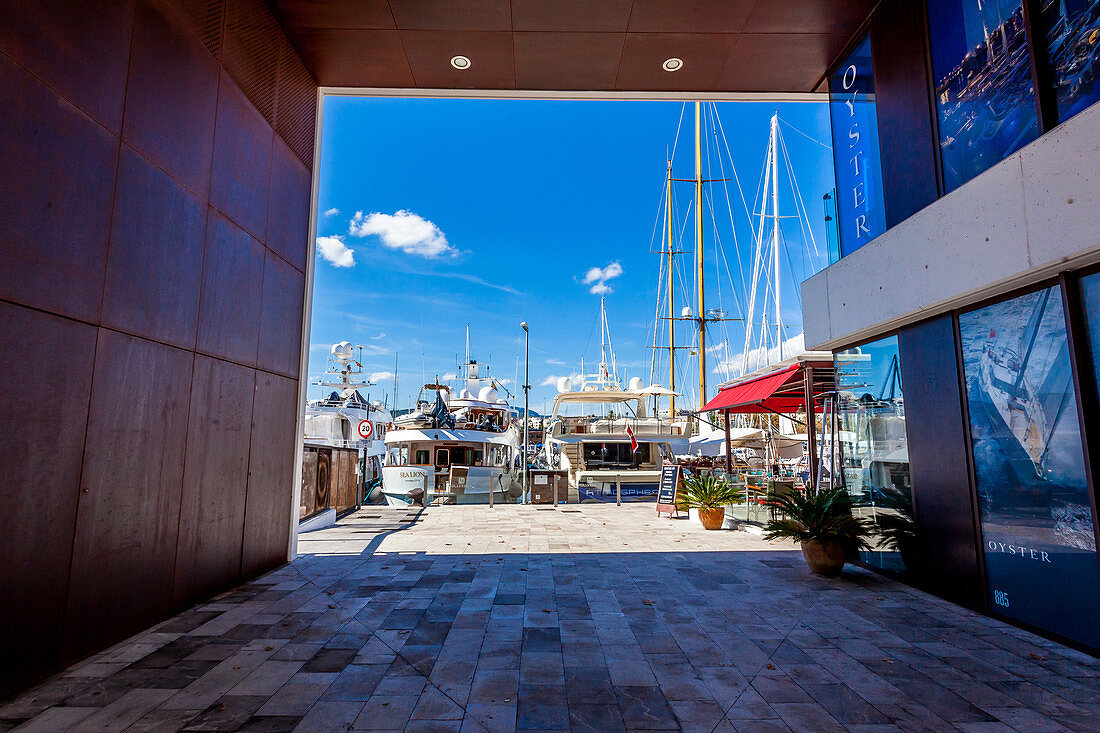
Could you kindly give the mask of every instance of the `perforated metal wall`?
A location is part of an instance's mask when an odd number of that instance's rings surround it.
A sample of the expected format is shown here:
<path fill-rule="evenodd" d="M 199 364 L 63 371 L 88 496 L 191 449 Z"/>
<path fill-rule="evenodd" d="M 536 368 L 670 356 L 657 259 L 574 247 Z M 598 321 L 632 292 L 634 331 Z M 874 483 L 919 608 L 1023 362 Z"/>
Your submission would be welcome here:
<path fill-rule="evenodd" d="M 277 107 L 275 124 L 277 133 L 287 144 L 294 153 L 308 168 L 312 169 L 312 159 L 314 148 L 317 96 L 317 85 L 289 42 L 284 38 L 280 43 Z"/>
<path fill-rule="evenodd" d="M 262 0 L 172 0 L 203 45 L 223 66 L 249 100 L 307 168 L 312 169 L 317 90 L 317 85 L 278 23 L 267 4 Z"/>

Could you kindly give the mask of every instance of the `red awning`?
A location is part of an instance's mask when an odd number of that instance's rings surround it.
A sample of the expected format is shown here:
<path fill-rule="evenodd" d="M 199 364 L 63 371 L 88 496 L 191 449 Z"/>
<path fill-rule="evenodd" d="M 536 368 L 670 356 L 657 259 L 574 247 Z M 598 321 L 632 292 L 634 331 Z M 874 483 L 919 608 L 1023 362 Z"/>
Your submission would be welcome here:
<path fill-rule="evenodd" d="M 804 406 L 803 382 L 800 364 L 794 364 L 786 368 L 745 382 L 723 388 L 703 407 L 702 411 L 727 410 L 740 413 L 796 412 Z"/>

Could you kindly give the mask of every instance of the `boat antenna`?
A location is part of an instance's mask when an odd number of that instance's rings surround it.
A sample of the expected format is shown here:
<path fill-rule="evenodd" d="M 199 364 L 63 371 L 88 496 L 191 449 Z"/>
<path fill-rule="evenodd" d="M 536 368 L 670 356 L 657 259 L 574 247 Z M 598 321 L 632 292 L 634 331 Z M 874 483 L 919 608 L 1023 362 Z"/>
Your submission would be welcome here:
<path fill-rule="evenodd" d="M 398 352 L 395 352 L 394 384 L 393 397 L 394 407 L 395 411 L 398 407 Z"/>

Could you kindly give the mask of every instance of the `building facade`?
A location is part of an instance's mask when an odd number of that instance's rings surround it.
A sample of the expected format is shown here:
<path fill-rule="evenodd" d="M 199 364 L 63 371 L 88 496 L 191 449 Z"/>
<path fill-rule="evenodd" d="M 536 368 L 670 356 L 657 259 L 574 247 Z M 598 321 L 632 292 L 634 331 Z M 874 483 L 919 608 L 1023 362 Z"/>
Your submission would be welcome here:
<path fill-rule="evenodd" d="M 291 529 L 305 284 L 317 87 L 264 1 L 92 0 L 78 3 L 7 2 L 0 4 L 0 202 L 0 378 L 0 513 L 8 529 L 0 539 L 0 695 L 127 637 L 179 610 L 287 561 Z"/>
<path fill-rule="evenodd" d="M 850 437 L 846 468 L 871 506 L 898 517 L 900 541 L 864 558 L 942 596 L 1095 651 L 1100 648 L 1100 631 L 1094 622 L 1100 594 L 1094 466 L 1100 465 L 1097 390 L 1100 350 L 1100 237 L 1095 213 L 1100 205 L 1100 59 L 1100 3 L 1093 0 L 884 0 L 828 73 L 837 188 L 827 199 L 834 263 L 802 285 L 806 345 L 835 351 L 842 426 Z"/>

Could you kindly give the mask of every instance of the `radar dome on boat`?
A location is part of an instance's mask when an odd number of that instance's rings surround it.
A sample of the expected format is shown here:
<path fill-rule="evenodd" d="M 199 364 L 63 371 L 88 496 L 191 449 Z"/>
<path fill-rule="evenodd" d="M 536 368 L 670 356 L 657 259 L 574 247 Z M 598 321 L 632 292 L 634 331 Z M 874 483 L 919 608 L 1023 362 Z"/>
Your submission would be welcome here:
<path fill-rule="evenodd" d="M 557 391 L 560 393 L 566 393 L 571 391 L 571 379 L 568 377 L 560 377 L 557 381 Z"/>
<path fill-rule="evenodd" d="M 334 358 L 341 361 L 349 361 L 353 359 L 353 346 L 347 341 L 342 341 L 333 345 L 331 349 L 331 353 Z"/>
<path fill-rule="evenodd" d="M 478 400 L 485 402 L 494 402 L 497 397 L 497 391 L 491 386 L 486 386 L 481 388 L 478 395 Z"/>
<path fill-rule="evenodd" d="M 450 392 L 447 388 L 443 388 L 438 390 L 439 395 L 444 402 L 445 403 L 449 402 L 450 398 Z"/>
<path fill-rule="evenodd" d="M 462 389 L 459 395 L 459 399 L 466 400 L 472 399 L 472 394 L 469 389 Z"/>
<path fill-rule="evenodd" d="M 681 315 L 682 318 L 693 318 L 692 308 L 686 306 L 682 308 Z"/>
<path fill-rule="evenodd" d="M 629 380 L 629 391 L 640 391 L 643 387 L 643 380 L 639 377 L 634 377 Z"/>

